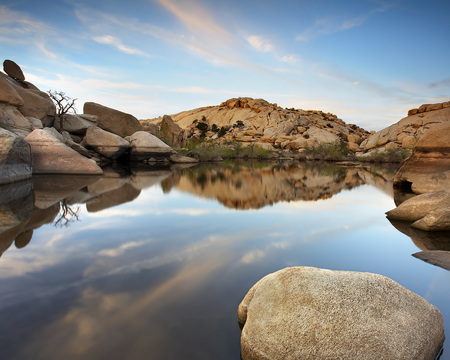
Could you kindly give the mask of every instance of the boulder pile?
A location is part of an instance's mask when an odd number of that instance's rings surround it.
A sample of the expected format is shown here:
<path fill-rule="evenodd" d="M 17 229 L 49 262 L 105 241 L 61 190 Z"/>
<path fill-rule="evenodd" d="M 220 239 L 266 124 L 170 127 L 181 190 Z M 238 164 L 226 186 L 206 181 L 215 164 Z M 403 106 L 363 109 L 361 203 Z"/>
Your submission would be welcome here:
<path fill-rule="evenodd" d="M 270 103 L 262 99 L 257 99 L 243 97 L 230 99 L 217 106 L 204 107 L 154 119 L 141 120 L 143 126 L 158 133 L 160 137 L 169 140 L 169 143 L 176 147 L 185 145 L 188 141 L 197 142 L 202 138 L 222 144 L 228 142 L 238 141 L 245 146 L 251 144 L 270 150 L 283 150 L 297 152 L 313 147 L 321 143 L 343 143 L 351 152 L 360 151 L 359 144 L 370 135 L 367 131 L 355 125 L 346 124 L 335 115 L 319 111 L 281 108 L 276 104 Z"/>
<path fill-rule="evenodd" d="M 176 152 L 152 134 L 145 132 L 140 122 L 132 115 L 91 102 L 84 103 L 84 114 L 68 114 L 60 105 L 56 106 L 49 93 L 42 92 L 35 86 L 27 81 L 20 67 L 12 60 L 5 60 L 3 66 L 5 73 L 0 72 L 0 184 L 14 182 L 31 177 L 32 173 L 47 174 L 83 174 L 98 175 L 103 173 L 100 166 L 117 161 L 129 162 L 134 161 L 149 163 L 195 162 L 196 160 L 178 156 L 173 156 Z M 63 93 L 59 93 L 59 100 L 65 101 Z"/>

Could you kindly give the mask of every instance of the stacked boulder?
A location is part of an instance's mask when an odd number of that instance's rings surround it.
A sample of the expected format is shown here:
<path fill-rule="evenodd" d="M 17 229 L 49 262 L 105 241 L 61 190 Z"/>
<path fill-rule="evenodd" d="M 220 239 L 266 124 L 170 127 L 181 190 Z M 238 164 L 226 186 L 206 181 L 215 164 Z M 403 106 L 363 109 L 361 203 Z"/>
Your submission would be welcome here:
<path fill-rule="evenodd" d="M 196 161 L 174 156 L 175 151 L 153 135 L 146 132 L 138 120 L 132 115 L 91 102 L 84 104 L 84 114 L 68 114 L 57 108 L 49 95 L 25 80 L 25 76 L 19 66 L 11 60 L 5 60 L 3 66 L 5 73 L 0 73 L 0 184 L 14 182 L 31 177 L 32 173 L 59 174 L 81 174 L 98 175 L 104 173 L 99 165 L 115 161 L 163 162 L 168 163 L 180 161 Z"/>

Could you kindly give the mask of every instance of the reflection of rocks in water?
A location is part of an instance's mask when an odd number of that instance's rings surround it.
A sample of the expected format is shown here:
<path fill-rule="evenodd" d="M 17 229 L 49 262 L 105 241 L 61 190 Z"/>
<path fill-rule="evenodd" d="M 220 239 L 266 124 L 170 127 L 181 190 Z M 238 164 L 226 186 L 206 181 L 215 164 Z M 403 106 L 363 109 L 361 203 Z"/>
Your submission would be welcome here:
<path fill-rule="evenodd" d="M 411 255 L 431 264 L 442 267 L 443 268 L 447 270 L 450 270 L 450 251 L 438 250 L 435 250 L 431 251 L 424 251 L 413 254 Z"/>
<path fill-rule="evenodd" d="M 396 173 L 397 165 L 391 164 L 385 164 L 381 165 L 373 164 L 365 164 L 361 170 L 358 174 L 364 181 L 365 183 L 370 185 L 379 189 L 390 196 L 394 197 L 393 188 L 393 181 Z"/>
<path fill-rule="evenodd" d="M 128 183 L 126 183 L 117 189 L 111 190 L 91 199 L 86 203 L 86 207 L 89 212 L 96 212 L 100 211 L 129 202 L 137 198 L 140 194 L 140 190 L 138 190 Z"/>
<path fill-rule="evenodd" d="M 74 193 L 99 179 L 99 176 L 79 175 L 38 175 L 33 176 L 33 180 L 35 195 L 35 206 L 42 209 L 47 208 L 61 201 L 74 194 Z"/>
<path fill-rule="evenodd" d="M 59 213 L 60 208 L 59 203 L 57 203 L 45 209 L 40 209 L 36 207 L 32 212 L 30 216 L 20 223 L 15 226 L 4 231 L 0 230 L 0 255 L 9 248 L 14 241 L 17 248 L 23 248 L 30 242 L 33 234 L 33 230 L 36 229 L 45 224 L 51 223 Z"/>
<path fill-rule="evenodd" d="M 450 232 L 444 231 L 429 232 L 416 229 L 411 227 L 411 222 L 391 220 L 389 220 L 394 227 L 401 232 L 406 235 L 410 237 L 413 242 L 419 249 L 424 250 L 443 250 L 450 251 Z"/>
<path fill-rule="evenodd" d="M 31 181 L 27 180 L 16 183 L 0 186 L 0 230 L 14 226 L 25 220 L 30 215 L 33 210 L 33 185 Z"/>
<path fill-rule="evenodd" d="M 251 166 L 227 166 L 201 165 L 193 169 L 186 169 L 180 173 L 182 177 L 173 182 L 178 189 L 204 197 L 216 199 L 227 207 L 241 209 L 256 209 L 282 201 L 288 201 L 300 200 L 313 201 L 321 199 L 327 199 L 345 189 L 349 189 L 364 184 L 364 180 L 360 176 L 361 169 L 340 167 L 327 163 L 286 163 L 275 165 L 267 165 L 263 167 Z M 167 186 L 170 181 L 166 180 Z"/>

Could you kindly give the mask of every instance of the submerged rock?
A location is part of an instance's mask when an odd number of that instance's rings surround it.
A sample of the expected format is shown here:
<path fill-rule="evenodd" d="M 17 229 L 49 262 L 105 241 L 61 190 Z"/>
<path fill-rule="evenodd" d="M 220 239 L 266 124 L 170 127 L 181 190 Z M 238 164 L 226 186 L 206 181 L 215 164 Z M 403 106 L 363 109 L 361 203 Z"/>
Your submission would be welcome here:
<path fill-rule="evenodd" d="M 389 278 L 376 274 L 342 271 L 334 271 L 308 267 L 292 267 L 267 275 L 252 287 L 239 306 L 238 317 L 243 326 L 241 337 L 241 351 L 243 360 L 336 359 L 434 359 L 442 347 L 445 336 L 442 316 L 438 309 L 422 298 Z"/>

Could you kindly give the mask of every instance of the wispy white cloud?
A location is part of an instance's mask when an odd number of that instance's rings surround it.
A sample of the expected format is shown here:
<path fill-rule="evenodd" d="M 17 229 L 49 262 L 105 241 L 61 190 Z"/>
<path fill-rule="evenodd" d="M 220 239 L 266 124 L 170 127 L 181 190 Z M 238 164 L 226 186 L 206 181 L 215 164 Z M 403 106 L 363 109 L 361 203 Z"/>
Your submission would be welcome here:
<path fill-rule="evenodd" d="M 98 252 L 99 255 L 110 257 L 116 257 L 120 256 L 124 254 L 127 249 L 139 247 L 147 243 L 148 242 L 142 241 L 137 242 L 133 241 L 135 242 L 129 242 L 121 244 L 119 247 L 107 249 L 104 249 Z"/>
<path fill-rule="evenodd" d="M 138 49 L 137 49 L 124 45 L 120 39 L 114 36 L 110 35 L 106 35 L 104 36 L 97 36 L 93 38 L 93 40 L 101 44 L 111 45 L 112 46 L 116 48 L 120 51 L 124 53 L 132 55 L 149 56 L 149 55 Z"/>
<path fill-rule="evenodd" d="M 246 38 L 247 42 L 255 49 L 260 52 L 267 53 L 267 52 L 271 52 L 274 50 L 274 46 L 272 45 L 270 41 L 260 36 L 255 35 L 251 35 Z"/>

